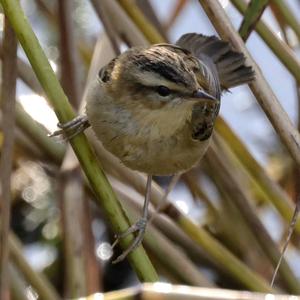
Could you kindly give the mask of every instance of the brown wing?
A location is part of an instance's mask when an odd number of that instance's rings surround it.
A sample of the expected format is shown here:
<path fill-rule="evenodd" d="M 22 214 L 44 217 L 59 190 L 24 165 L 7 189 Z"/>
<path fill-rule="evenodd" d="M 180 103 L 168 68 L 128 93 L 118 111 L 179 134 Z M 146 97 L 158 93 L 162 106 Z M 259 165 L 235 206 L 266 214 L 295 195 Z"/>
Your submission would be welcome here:
<path fill-rule="evenodd" d="M 223 41 L 214 36 L 206 36 L 194 33 L 190 33 L 182 36 L 175 44 L 190 51 L 194 56 L 198 58 L 200 62 L 206 66 L 208 70 L 207 72 L 211 74 L 216 82 L 219 81 L 222 89 L 228 89 L 235 86 L 251 82 L 254 78 L 254 72 L 251 67 L 245 66 L 245 58 L 243 54 L 233 50 L 228 42 Z"/>

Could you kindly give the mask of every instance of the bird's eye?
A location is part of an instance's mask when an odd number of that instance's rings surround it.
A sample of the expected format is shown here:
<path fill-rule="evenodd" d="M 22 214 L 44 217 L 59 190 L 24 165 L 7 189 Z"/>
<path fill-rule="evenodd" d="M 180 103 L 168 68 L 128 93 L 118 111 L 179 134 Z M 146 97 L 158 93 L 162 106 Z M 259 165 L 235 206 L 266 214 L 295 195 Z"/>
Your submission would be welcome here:
<path fill-rule="evenodd" d="M 169 95 L 170 95 L 171 92 L 170 89 L 165 86 L 158 86 L 157 89 L 158 94 L 161 96 L 165 97 Z"/>

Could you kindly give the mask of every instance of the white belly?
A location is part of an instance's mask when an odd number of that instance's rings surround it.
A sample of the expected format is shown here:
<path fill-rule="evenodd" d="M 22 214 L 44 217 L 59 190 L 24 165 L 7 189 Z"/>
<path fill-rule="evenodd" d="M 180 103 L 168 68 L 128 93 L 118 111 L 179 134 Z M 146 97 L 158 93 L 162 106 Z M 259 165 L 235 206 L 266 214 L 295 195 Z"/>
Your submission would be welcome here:
<path fill-rule="evenodd" d="M 185 171 L 197 164 L 204 154 L 209 144 L 209 140 L 203 141 L 193 140 L 189 123 L 191 112 L 191 107 L 170 108 L 164 107 L 163 109 L 153 110 L 145 107 L 136 103 L 134 107 L 129 108 L 122 103 L 117 104 L 106 98 L 99 96 L 95 97 L 90 97 L 87 103 L 86 112 L 90 123 L 96 135 L 101 141 L 106 149 L 115 155 L 128 167 L 148 174 L 159 175 L 170 175 Z"/>

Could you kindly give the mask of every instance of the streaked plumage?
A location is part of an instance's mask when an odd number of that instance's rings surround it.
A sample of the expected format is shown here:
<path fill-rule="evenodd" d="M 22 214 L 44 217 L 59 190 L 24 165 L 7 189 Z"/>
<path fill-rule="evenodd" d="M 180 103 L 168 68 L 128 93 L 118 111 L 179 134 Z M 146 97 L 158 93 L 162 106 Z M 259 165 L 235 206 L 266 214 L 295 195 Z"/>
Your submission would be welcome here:
<path fill-rule="evenodd" d="M 243 55 L 232 50 L 227 42 L 221 41 L 215 37 L 207 37 L 197 34 L 188 34 L 181 37 L 175 45 L 163 44 L 153 45 L 147 48 L 138 47 L 130 49 L 112 61 L 99 72 L 99 76 L 90 89 L 86 110 L 89 121 L 95 133 L 106 149 L 118 157 L 126 166 L 139 171 L 155 175 L 169 175 L 184 171 L 192 167 L 201 159 L 209 144 L 209 139 L 212 133 L 215 119 L 219 111 L 221 91 L 237 85 L 251 81 L 254 75 L 252 69 L 244 65 L 245 60 Z M 215 98 L 214 100 L 194 98 L 197 90 L 202 90 Z M 160 96 L 161 86 L 165 87 L 171 91 L 170 95 Z"/>

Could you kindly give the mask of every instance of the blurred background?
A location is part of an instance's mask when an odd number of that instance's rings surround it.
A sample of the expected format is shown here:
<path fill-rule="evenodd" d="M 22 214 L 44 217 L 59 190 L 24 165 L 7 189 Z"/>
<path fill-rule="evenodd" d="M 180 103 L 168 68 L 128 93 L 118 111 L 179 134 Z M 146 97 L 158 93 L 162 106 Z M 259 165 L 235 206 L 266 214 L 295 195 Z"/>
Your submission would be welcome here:
<path fill-rule="evenodd" d="M 247 85 L 226 91 L 222 97 L 220 117 L 216 129 L 216 147 L 206 156 L 198 167 L 183 175 L 167 198 L 178 213 L 172 214 L 169 209 L 163 210 L 148 229 L 144 246 L 162 282 L 261 291 L 270 281 L 283 244 L 286 238 L 287 230 L 300 189 L 298 168 Z M 109 245 L 115 240 L 100 206 L 95 203 L 74 158 L 72 168 L 68 167 L 65 140 L 47 138 L 47 133 L 56 131 L 58 121 L 39 84 L 21 47 L 18 46 L 17 104 L 15 139 L 11 185 L 12 190 L 10 248 L 11 253 L 10 266 L 11 295 L 13 299 L 45 299 L 28 273 L 44 274 L 41 283 L 51 290 L 49 299 L 82 297 L 100 291 L 111 291 L 138 284 L 138 278 L 126 260 L 115 265 L 111 263 L 111 254 L 115 257 L 122 251 L 116 248 L 113 254 Z M 51 64 L 74 108 L 79 108 L 88 78 L 96 74 L 98 68 L 114 57 L 110 42 L 123 51 L 134 44 L 130 27 L 121 30 L 122 20 L 116 7 L 129 19 L 140 35 L 144 36 L 148 23 L 166 40 L 173 43 L 184 33 L 195 32 L 207 35 L 217 35 L 213 25 L 197 0 L 84 1 L 80 0 L 51 1 L 47 0 L 23 0 L 21 4 Z M 260 32 L 252 31 L 245 44 L 295 127 L 299 129 L 299 97 L 296 73 L 299 67 L 300 0 L 268 1 L 259 20 Z M 135 220 L 143 202 L 143 189 L 138 182 L 140 175 L 127 170 L 122 173 L 114 162 L 99 159 L 128 214 Z M 285 293 L 300 294 L 300 262 L 299 243 L 300 223 L 298 223 L 275 284 L 277 289 Z M 245 17 L 236 7 L 246 7 L 247 1 L 218 0 L 237 32 Z M 171 178 L 156 177 L 156 199 L 166 188 Z M 136 6 L 147 23 L 137 23 L 130 12 Z M 26 291 L 23 298 L 17 293 L 18 289 Z M 184 220 L 192 221 L 192 228 L 188 227 Z M 3 32 L 4 15 L 1 14 L 1 27 Z M 282 45 L 283 50 L 276 50 L 276 43 Z M 263 284 L 258 285 L 250 278 L 255 278 Z M 202 236 L 193 236 L 193 228 Z M 284 60 L 285 56 L 292 57 L 290 61 Z M 244 270 L 250 270 L 249 278 Z M 271 38 L 268 29 L 274 34 Z M 0 133 L 1 143 L 4 136 Z"/>

